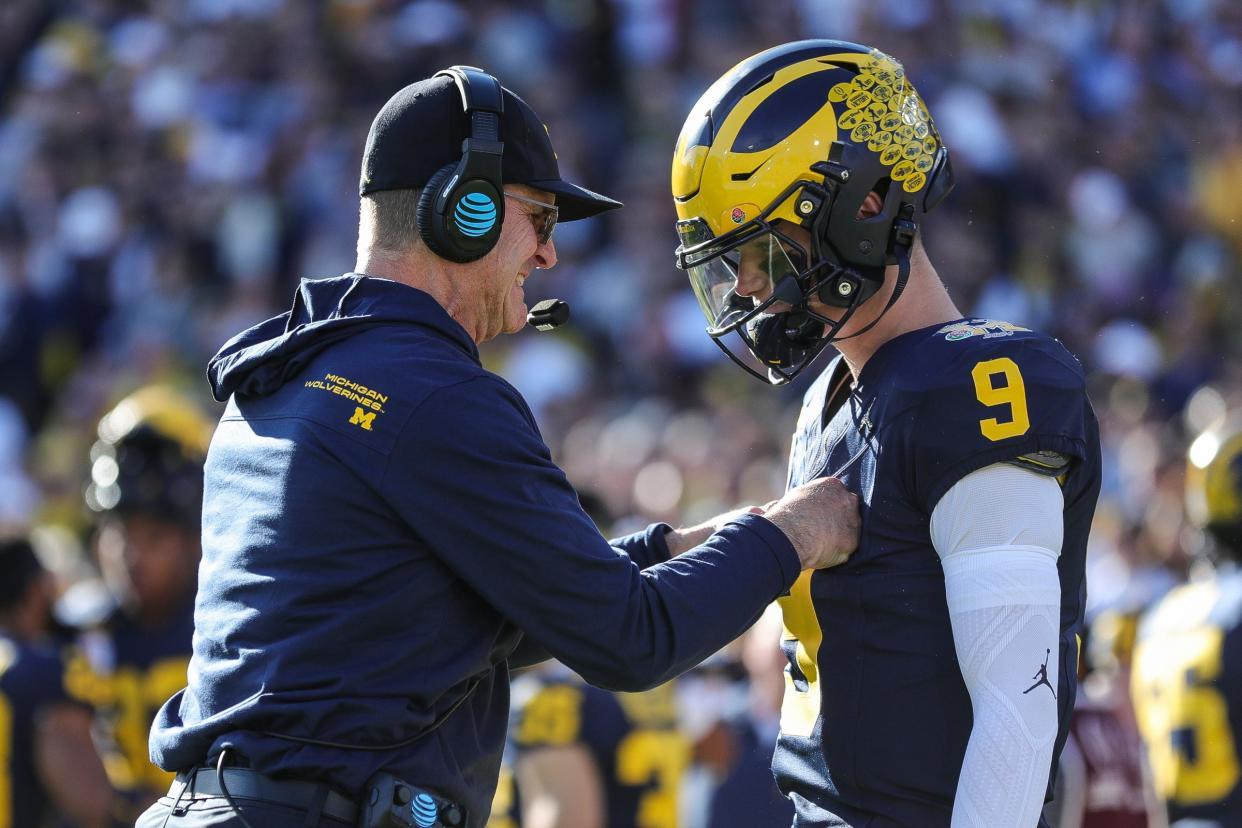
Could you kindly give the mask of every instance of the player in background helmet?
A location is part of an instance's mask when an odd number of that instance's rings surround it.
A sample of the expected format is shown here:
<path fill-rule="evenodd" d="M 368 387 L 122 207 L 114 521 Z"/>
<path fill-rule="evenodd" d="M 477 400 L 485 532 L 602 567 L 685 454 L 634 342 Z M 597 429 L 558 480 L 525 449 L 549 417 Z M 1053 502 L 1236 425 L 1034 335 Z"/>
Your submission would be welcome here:
<path fill-rule="evenodd" d="M 202 493 L 202 468 L 212 428 L 197 406 L 167 386 L 147 386 L 126 397 L 99 421 L 99 439 L 91 449 L 91 481 L 86 490 L 87 505 L 99 513 L 99 551 L 104 577 L 117 599 L 136 615 L 155 622 L 181 604 L 194 587 Z"/>
<path fill-rule="evenodd" d="M 86 504 L 97 513 L 95 545 L 100 568 L 116 606 L 101 626 L 82 635 L 80 655 L 71 661 L 65 681 L 71 692 L 97 709 L 104 762 L 114 786 L 123 794 L 130 819 L 166 791 L 172 777 L 150 763 L 146 741 L 151 722 L 162 701 L 184 685 L 191 648 L 193 601 L 199 552 L 199 519 L 202 495 L 202 467 L 213 427 L 196 405 L 168 386 L 146 386 L 126 397 L 99 420 L 98 440 L 91 449 L 91 478 L 85 492 Z"/>
<path fill-rule="evenodd" d="M 92 742 L 90 709 L 69 697 L 64 686 L 62 660 L 54 645 L 49 623 L 53 594 L 52 580 L 26 537 L 0 538 L 0 671 L 0 826 L 20 828 L 53 824 L 54 813 L 80 828 L 107 828 L 113 795 Z"/>
<path fill-rule="evenodd" d="M 1242 415 L 1236 414 L 1220 421 L 1196 437 L 1190 445 L 1187 456 L 1186 479 L 1186 514 L 1191 523 L 1202 531 L 1201 550 L 1207 560 L 1219 566 L 1234 566 L 1242 556 Z"/>
<path fill-rule="evenodd" d="M 1190 444 L 1186 474 L 1186 516 L 1202 532 L 1203 558 L 1202 576 L 1172 590 L 1145 614 L 1140 624 L 1134 658 L 1131 692 L 1157 795 L 1163 800 L 1170 825 L 1229 826 L 1242 824 L 1242 757 L 1237 750 L 1242 733 L 1242 575 L 1237 565 L 1242 555 L 1242 421 L 1235 416 L 1210 427 Z"/>
<path fill-rule="evenodd" d="M 709 336 L 744 369 L 777 385 L 788 381 L 807 367 L 829 342 L 867 331 L 904 294 L 921 216 L 939 203 L 954 186 L 949 157 L 926 106 L 899 63 L 876 49 L 834 41 L 806 41 L 775 48 L 738 64 L 703 94 L 684 124 L 673 159 L 672 184 L 681 243 L 676 253 L 678 266 L 686 271 L 707 319 Z M 880 312 L 846 333 L 847 325 L 888 280 L 893 282 Z M 737 332 L 761 366 L 757 371 L 724 346 L 720 338 Z"/>
<path fill-rule="evenodd" d="M 751 374 L 780 385 L 804 371 L 829 342 L 840 352 L 807 390 L 792 444 L 787 485 L 836 476 L 859 498 L 864 521 L 859 550 L 839 569 L 804 574 L 781 604 L 787 682 L 772 770 L 796 809 L 795 826 L 1031 827 L 1038 824 L 1075 703 L 1077 634 L 1083 628 L 1085 544 L 1100 484 L 1099 436 L 1080 364 L 1057 341 L 1007 321 L 962 318 L 919 241 L 919 222 L 953 187 L 948 155 L 925 104 L 899 63 L 876 49 L 840 41 L 812 40 L 780 45 L 742 61 L 708 89 L 686 119 L 673 159 L 672 182 L 681 245 L 676 252 L 706 315 L 713 341 L 736 331 L 751 354 L 728 354 Z"/>

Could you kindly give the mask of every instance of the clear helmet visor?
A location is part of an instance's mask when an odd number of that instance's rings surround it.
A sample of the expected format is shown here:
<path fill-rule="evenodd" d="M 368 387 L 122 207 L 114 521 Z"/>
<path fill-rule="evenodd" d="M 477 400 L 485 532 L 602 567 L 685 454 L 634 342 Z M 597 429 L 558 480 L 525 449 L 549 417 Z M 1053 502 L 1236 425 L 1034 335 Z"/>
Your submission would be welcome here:
<path fill-rule="evenodd" d="M 712 237 L 705 224 L 698 220 L 679 223 L 678 230 L 682 244 L 682 259 L 695 295 L 708 323 L 709 333 L 715 336 L 734 328 L 761 305 L 770 300 L 776 287 L 784 278 L 798 275 L 794 246 L 764 225 L 757 226 L 753 232 L 744 232 L 733 238 L 722 238 L 719 244 L 708 244 Z M 772 301 L 763 311 L 769 315 L 789 310 L 789 305 Z"/>

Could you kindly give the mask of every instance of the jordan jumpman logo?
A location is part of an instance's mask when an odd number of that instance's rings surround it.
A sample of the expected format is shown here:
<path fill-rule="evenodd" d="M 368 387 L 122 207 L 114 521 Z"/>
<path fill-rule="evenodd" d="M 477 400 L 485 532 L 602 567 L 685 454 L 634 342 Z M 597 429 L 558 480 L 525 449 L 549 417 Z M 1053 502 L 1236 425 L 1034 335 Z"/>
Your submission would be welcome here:
<path fill-rule="evenodd" d="M 1042 685 L 1047 685 L 1055 700 L 1057 694 L 1049 681 L 1047 671 L 1047 666 L 1050 655 L 1050 650 L 1046 650 L 1046 657 L 1044 662 L 1033 677 L 1036 681 L 1033 685 L 1023 692 L 1023 695 L 1027 694 Z"/>

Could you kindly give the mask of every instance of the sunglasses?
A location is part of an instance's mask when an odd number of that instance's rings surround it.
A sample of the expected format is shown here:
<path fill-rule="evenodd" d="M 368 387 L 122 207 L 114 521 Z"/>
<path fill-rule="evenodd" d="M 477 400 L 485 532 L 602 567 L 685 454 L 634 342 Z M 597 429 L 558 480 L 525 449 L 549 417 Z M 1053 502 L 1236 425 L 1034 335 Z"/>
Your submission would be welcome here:
<path fill-rule="evenodd" d="M 539 245 L 546 244 L 550 239 L 558 219 L 558 208 L 554 205 L 506 191 L 504 196 L 542 209 L 529 214 Z"/>

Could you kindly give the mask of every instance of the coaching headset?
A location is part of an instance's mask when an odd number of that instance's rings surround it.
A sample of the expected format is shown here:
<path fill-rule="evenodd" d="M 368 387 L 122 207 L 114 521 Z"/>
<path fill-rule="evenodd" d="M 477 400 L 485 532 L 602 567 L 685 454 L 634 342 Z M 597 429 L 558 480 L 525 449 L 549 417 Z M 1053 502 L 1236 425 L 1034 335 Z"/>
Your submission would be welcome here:
<path fill-rule="evenodd" d="M 499 123 L 503 108 L 502 86 L 495 77 L 475 67 L 456 65 L 437 73 L 435 77 L 448 76 L 454 80 L 462 97 L 463 108 L 470 121 L 470 135 L 463 141 L 461 160 L 443 167 L 432 175 L 420 194 L 416 215 L 417 231 L 430 250 L 439 256 L 455 263 L 467 263 L 481 258 L 491 251 L 499 237 L 505 210 L 502 182 L 502 155 L 504 144 L 499 138 Z"/>

